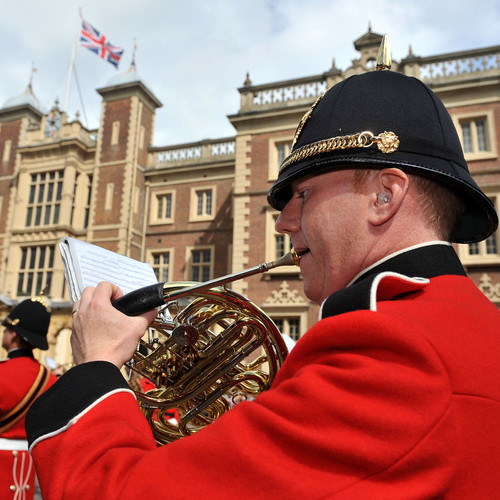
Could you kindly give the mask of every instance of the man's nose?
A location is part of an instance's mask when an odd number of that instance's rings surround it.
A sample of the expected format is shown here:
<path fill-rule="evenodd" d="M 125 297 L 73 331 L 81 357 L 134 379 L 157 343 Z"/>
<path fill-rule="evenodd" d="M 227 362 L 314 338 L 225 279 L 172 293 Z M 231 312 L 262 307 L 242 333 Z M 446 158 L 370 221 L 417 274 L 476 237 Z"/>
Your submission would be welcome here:
<path fill-rule="evenodd" d="M 279 215 L 276 221 L 275 226 L 276 231 L 280 233 L 284 233 L 289 234 L 298 231 L 300 225 L 299 223 L 300 219 L 298 215 L 298 211 L 296 205 L 295 200 L 292 198 L 285 206 Z"/>

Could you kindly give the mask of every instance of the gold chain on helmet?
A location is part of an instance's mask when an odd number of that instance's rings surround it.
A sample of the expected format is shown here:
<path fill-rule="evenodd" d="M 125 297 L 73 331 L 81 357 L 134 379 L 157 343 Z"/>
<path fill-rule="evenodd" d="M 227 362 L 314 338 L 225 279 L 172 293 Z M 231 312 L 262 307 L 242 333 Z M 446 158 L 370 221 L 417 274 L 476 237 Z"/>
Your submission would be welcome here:
<path fill-rule="evenodd" d="M 384 153 L 391 153 L 397 150 L 399 143 L 398 136 L 392 132 L 385 131 L 377 136 L 368 130 L 351 135 L 339 136 L 328 139 L 318 141 L 301 147 L 289 155 L 282 164 L 279 171 L 280 173 L 290 165 L 298 161 L 309 158 L 316 155 L 333 151 L 354 148 L 367 148 L 376 143 L 379 150 Z"/>

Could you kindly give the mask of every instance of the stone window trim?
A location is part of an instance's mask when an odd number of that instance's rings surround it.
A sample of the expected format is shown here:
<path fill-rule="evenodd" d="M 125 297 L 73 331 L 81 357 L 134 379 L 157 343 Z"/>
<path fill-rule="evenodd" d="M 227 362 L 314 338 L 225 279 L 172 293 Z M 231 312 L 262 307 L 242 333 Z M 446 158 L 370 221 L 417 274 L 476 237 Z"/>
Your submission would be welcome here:
<path fill-rule="evenodd" d="M 216 217 L 216 194 L 217 190 L 215 185 L 208 185 L 202 186 L 191 187 L 190 196 L 190 201 L 189 222 L 208 221 L 214 220 Z"/>
<path fill-rule="evenodd" d="M 293 134 L 289 136 L 277 137 L 269 139 L 268 158 L 268 181 L 272 182 L 275 181 L 278 175 L 279 167 L 282 162 L 290 153 L 293 138 Z"/>
<path fill-rule="evenodd" d="M 270 207 L 266 207 L 265 242 L 265 259 L 267 263 L 275 260 L 282 255 L 277 255 L 278 238 L 283 238 L 284 240 L 283 245 L 287 252 L 290 245 L 290 236 L 279 233 L 275 230 L 275 222 L 280 213 Z M 269 279 L 270 276 L 275 275 L 289 275 L 300 276 L 300 267 L 291 265 L 293 266 L 282 266 L 271 269 L 264 274 L 264 279 Z"/>
<path fill-rule="evenodd" d="M 151 191 L 151 203 L 149 212 L 150 224 L 152 225 L 167 224 L 173 224 L 175 219 L 176 190 L 171 190 Z M 168 215 L 165 211 L 167 206 L 163 205 L 167 203 L 167 199 L 170 196 L 170 217 L 166 216 Z M 160 217 L 160 210 L 162 215 Z"/>
<path fill-rule="evenodd" d="M 186 247 L 186 255 L 185 278 L 188 281 L 203 282 L 214 278 L 214 269 L 215 247 L 214 245 L 197 245 L 195 246 L 190 246 Z M 201 252 L 200 258 L 200 262 L 194 262 L 195 252 Z M 206 254 L 202 254 L 207 251 L 209 252 L 209 260 L 203 260 Z M 195 276 L 195 267 L 199 268 L 198 277 Z"/>
<path fill-rule="evenodd" d="M 55 244 L 44 244 L 40 245 L 24 245 L 19 248 L 19 266 L 17 276 L 17 296 L 37 296 L 46 286 L 48 289 L 45 293 L 49 296 L 54 270 L 55 248 Z"/>
<path fill-rule="evenodd" d="M 26 209 L 25 227 L 41 227 L 57 225 L 59 223 L 62 198 L 62 192 L 64 177 L 64 172 L 62 169 L 39 172 L 34 172 L 30 174 L 29 188 Z"/>
<path fill-rule="evenodd" d="M 174 253 L 175 249 L 172 247 L 167 247 L 165 248 L 158 248 L 147 250 L 147 260 L 151 265 L 159 282 L 173 282 L 173 273 Z M 168 262 L 164 260 L 166 255 Z"/>
<path fill-rule="evenodd" d="M 471 131 L 472 151 L 468 152 L 464 152 L 465 159 L 468 161 L 491 159 L 497 159 L 498 153 L 496 139 L 494 113 L 493 110 L 484 110 L 482 111 L 452 114 L 452 119 L 454 123 L 463 148 L 464 147 L 463 124 L 471 124 Z M 486 150 L 482 151 L 479 150 L 475 125 L 476 120 L 484 120 L 486 128 Z"/>

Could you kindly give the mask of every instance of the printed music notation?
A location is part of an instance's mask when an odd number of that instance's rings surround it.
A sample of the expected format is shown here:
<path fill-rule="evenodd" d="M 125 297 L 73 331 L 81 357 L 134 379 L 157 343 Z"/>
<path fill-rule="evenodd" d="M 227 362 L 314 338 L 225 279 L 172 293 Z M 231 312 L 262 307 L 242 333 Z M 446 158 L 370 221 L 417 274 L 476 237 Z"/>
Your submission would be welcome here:
<path fill-rule="evenodd" d="M 69 237 L 60 239 L 59 248 L 63 262 L 65 275 L 70 297 L 73 302 L 80 298 L 82 290 L 88 286 L 95 286 L 102 281 L 107 281 L 118 285 L 124 294 L 151 284 L 157 283 L 157 278 L 150 264 L 141 262 L 92 244 Z"/>

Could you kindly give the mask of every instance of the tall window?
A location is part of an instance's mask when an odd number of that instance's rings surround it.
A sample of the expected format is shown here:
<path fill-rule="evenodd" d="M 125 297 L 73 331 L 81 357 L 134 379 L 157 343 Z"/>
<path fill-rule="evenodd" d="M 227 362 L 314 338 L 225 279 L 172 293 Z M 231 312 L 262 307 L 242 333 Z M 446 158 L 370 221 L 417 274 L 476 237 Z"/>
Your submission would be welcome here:
<path fill-rule="evenodd" d="M 300 339 L 300 318 L 272 318 L 278 329 L 282 333 L 290 335 L 291 338 L 296 341 Z"/>
<path fill-rule="evenodd" d="M 277 164 L 276 166 L 278 170 L 284 160 L 290 153 L 291 147 L 291 143 L 286 142 L 288 143 L 279 143 L 276 145 L 277 157 Z"/>
<path fill-rule="evenodd" d="M 201 249 L 197 250 L 192 250 L 191 273 L 191 280 L 193 281 L 202 282 L 211 279 L 212 257 L 212 253 L 210 249 Z"/>
<path fill-rule="evenodd" d="M 26 227 L 57 224 L 59 221 L 60 205 L 61 201 L 63 177 L 63 170 L 47 172 L 31 174 L 31 178 L 27 210 L 26 223 Z"/>
<path fill-rule="evenodd" d="M 191 189 L 190 209 L 190 221 L 202 221 L 215 219 L 215 210 L 216 186 L 210 186 L 212 187 L 194 188 Z"/>
<path fill-rule="evenodd" d="M 168 250 L 167 252 L 155 253 L 152 254 L 152 258 L 153 262 L 152 266 L 157 278 L 159 282 L 168 282 L 170 274 L 170 253 Z"/>
<path fill-rule="evenodd" d="M 46 286 L 49 294 L 54 264 L 54 245 L 44 245 L 39 246 L 25 247 L 21 248 L 21 262 L 18 275 L 17 296 L 23 296 L 25 295 L 32 296 L 38 295 Z"/>
<path fill-rule="evenodd" d="M 488 145 L 487 133 L 486 118 L 481 117 L 479 118 L 465 120 L 461 120 L 460 123 L 462 133 L 463 147 L 465 153 L 470 153 L 485 152 L 489 150 Z"/>
<path fill-rule="evenodd" d="M 153 192 L 151 196 L 150 222 L 153 224 L 160 224 L 173 223 L 175 215 L 175 190 L 168 190 L 170 191 Z"/>
<path fill-rule="evenodd" d="M 283 256 L 291 250 L 292 244 L 289 236 L 286 234 L 275 233 L 275 259 L 278 259 Z"/>
<path fill-rule="evenodd" d="M 197 204 L 196 207 L 196 216 L 208 216 L 212 215 L 213 209 L 212 205 L 213 201 L 212 190 L 208 189 L 209 190 L 204 190 L 196 191 Z"/>
<path fill-rule="evenodd" d="M 158 195 L 157 196 L 157 219 L 159 220 L 172 219 L 172 193 L 167 193 Z"/>
<path fill-rule="evenodd" d="M 275 228 L 276 221 L 279 214 L 268 209 L 266 212 L 265 239 L 265 259 L 267 262 L 276 260 L 282 257 L 292 249 L 292 243 L 289 235 L 287 234 L 278 233 Z M 298 274 L 300 271 L 300 267 L 293 265 L 288 266 L 281 266 L 270 270 L 268 273 L 273 274 Z"/>
<path fill-rule="evenodd" d="M 274 258 L 277 259 L 281 257 L 287 253 L 291 250 L 292 246 L 291 240 L 288 234 L 277 233 L 274 229 Z M 274 222 L 276 222 L 277 214 L 274 218 Z"/>
<path fill-rule="evenodd" d="M 279 141 L 272 139 L 269 144 L 269 153 L 268 176 L 268 180 L 273 180 L 277 178 L 280 166 L 286 157 L 290 154 L 292 141 L 291 139 L 286 140 L 286 141 L 282 139 Z"/>

